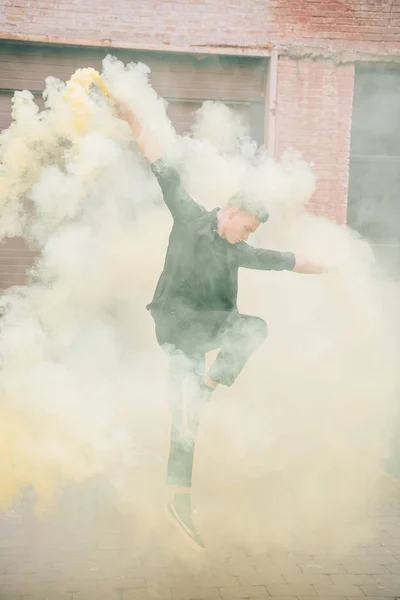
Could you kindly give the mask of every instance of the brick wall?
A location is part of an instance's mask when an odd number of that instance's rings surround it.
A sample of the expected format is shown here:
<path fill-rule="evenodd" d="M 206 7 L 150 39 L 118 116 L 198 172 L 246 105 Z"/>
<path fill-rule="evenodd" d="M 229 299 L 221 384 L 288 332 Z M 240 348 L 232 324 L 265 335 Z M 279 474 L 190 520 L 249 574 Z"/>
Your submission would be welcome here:
<path fill-rule="evenodd" d="M 264 0 L 213 0 L 84 0 L 0 0 L 0 30 L 8 34 L 59 37 L 65 40 L 89 40 L 117 45 L 169 50 L 173 47 L 197 48 L 198 52 L 210 46 L 216 51 L 219 44 L 231 46 L 265 45 L 268 25 L 268 3 Z"/>
<path fill-rule="evenodd" d="M 268 52 L 271 43 L 285 45 L 299 44 L 341 50 L 366 51 L 378 54 L 400 53 L 400 0 L 112 0 L 7 0 L 0 0 L 0 31 L 2 37 L 35 36 L 39 38 L 58 38 L 66 43 L 75 41 L 156 49 L 190 48 L 194 51 L 219 51 L 223 48 L 232 52 Z"/>
<path fill-rule="evenodd" d="M 270 0 L 271 10 L 271 25 L 273 33 L 273 41 L 277 40 L 281 43 L 300 44 L 308 45 L 312 47 L 321 46 L 335 50 L 349 50 L 365 52 L 378 55 L 391 54 L 400 54 L 400 0 Z"/>
<path fill-rule="evenodd" d="M 348 183 L 351 117 L 354 80 L 354 64 L 336 66 L 330 61 L 294 60 L 284 56 L 279 61 L 278 76 L 277 117 L 277 156 L 281 155 L 283 151 L 289 147 L 293 147 L 301 151 L 305 159 L 314 162 L 318 180 L 316 193 L 311 202 L 310 208 L 315 212 L 329 217 L 340 223 L 346 222 L 346 214 Z"/>
<path fill-rule="evenodd" d="M 0 37 L 71 43 L 197 52 L 269 55 L 274 45 L 280 54 L 277 114 L 277 154 L 290 145 L 301 150 L 307 160 L 315 161 L 318 180 L 317 192 L 311 203 L 311 208 L 340 222 L 345 222 L 347 196 L 352 99 L 354 79 L 353 60 L 400 60 L 400 0 L 113 0 L 0 0 Z"/>

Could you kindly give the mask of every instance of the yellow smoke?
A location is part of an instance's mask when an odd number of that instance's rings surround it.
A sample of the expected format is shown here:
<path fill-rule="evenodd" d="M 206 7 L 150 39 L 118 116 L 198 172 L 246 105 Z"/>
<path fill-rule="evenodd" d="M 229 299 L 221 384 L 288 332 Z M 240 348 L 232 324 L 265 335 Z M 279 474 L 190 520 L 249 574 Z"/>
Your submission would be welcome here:
<path fill-rule="evenodd" d="M 76 71 L 67 83 L 64 94 L 64 98 L 72 108 L 73 114 L 73 119 L 74 127 L 77 133 L 82 134 L 87 132 L 89 128 L 89 120 L 91 112 L 91 104 L 88 94 L 91 86 L 96 85 L 106 98 L 110 98 L 110 92 L 109 88 L 100 75 L 99 72 L 92 68 L 83 68 Z"/>

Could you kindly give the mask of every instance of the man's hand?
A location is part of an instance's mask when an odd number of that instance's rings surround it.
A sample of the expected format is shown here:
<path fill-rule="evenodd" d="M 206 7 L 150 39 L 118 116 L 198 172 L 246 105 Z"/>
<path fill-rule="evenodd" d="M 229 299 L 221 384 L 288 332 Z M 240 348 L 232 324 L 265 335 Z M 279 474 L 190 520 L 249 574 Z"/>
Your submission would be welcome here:
<path fill-rule="evenodd" d="M 163 150 L 157 141 L 145 132 L 138 118 L 131 107 L 123 100 L 114 96 L 110 96 L 113 100 L 116 113 L 116 117 L 126 122 L 129 126 L 136 139 L 139 146 L 144 155 L 150 163 L 152 163 L 159 159 L 164 154 Z"/>
<path fill-rule="evenodd" d="M 124 101 L 116 97 L 112 97 L 114 104 L 115 113 L 118 118 L 127 122 L 128 124 L 134 120 L 134 113 L 130 106 Z"/>
<path fill-rule="evenodd" d="M 141 125 L 132 108 L 126 102 L 121 99 L 111 95 L 112 100 L 114 104 L 115 116 L 121 120 L 126 121 L 137 139 L 141 135 L 142 129 Z"/>
<path fill-rule="evenodd" d="M 304 274 L 319 274 L 328 273 L 329 269 L 323 265 L 302 259 L 298 259 L 296 256 L 296 262 L 294 267 L 292 271 L 297 273 Z"/>

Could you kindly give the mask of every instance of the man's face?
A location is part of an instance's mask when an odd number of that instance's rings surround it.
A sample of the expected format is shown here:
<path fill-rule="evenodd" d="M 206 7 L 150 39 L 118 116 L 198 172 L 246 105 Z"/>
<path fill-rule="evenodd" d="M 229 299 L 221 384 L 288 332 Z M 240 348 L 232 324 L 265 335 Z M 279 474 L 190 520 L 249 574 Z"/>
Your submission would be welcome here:
<path fill-rule="evenodd" d="M 254 216 L 249 214 L 238 208 L 232 208 L 228 209 L 228 217 L 225 226 L 224 235 L 225 233 L 225 238 L 229 243 L 233 244 L 248 240 L 250 234 L 255 232 L 260 225 L 260 221 Z"/>

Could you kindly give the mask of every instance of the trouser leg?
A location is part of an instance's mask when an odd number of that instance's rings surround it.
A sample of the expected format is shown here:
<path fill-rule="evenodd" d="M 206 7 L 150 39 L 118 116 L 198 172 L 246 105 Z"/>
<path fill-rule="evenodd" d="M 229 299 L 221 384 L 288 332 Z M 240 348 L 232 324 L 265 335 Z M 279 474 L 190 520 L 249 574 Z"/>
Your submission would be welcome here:
<path fill-rule="evenodd" d="M 185 487 L 191 487 L 196 436 L 198 431 L 200 406 L 199 386 L 204 377 L 204 355 L 198 354 L 190 357 L 179 351 L 174 351 L 170 357 L 170 374 L 169 389 L 171 408 L 171 429 L 170 450 L 167 469 L 167 484 Z"/>
<path fill-rule="evenodd" d="M 244 366 L 252 354 L 263 342 L 267 336 L 267 326 L 264 320 L 258 317 L 243 315 L 239 313 L 234 313 L 227 321 L 223 329 L 220 333 L 220 351 L 215 361 L 208 372 L 208 376 L 214 381 L 222 385 L 231 386 L 242 370 Z"/>

